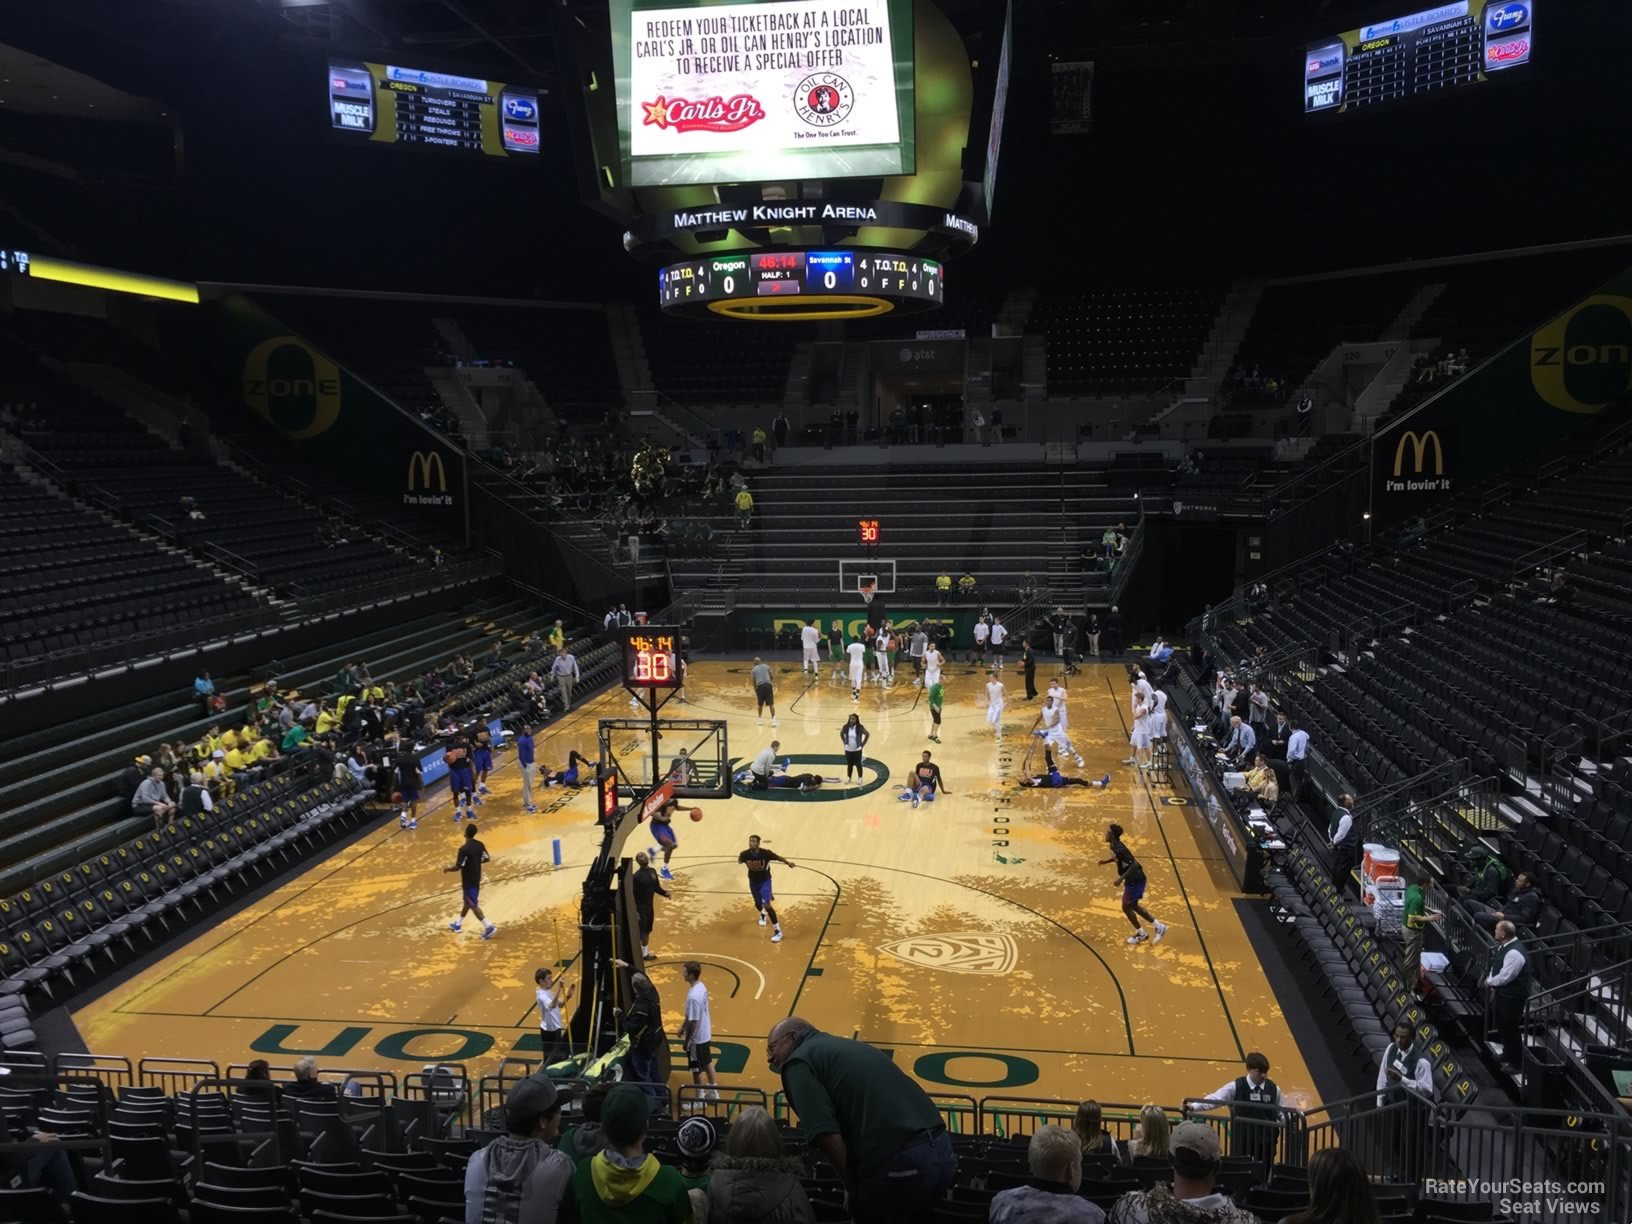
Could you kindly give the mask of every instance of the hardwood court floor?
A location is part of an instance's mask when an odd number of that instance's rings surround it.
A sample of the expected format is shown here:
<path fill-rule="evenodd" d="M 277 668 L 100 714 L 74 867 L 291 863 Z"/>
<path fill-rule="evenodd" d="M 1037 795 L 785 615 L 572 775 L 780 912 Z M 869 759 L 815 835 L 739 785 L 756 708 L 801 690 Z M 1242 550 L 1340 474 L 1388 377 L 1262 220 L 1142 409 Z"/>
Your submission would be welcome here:
<path fill-rule="evenodd" d="M 897 1062 L 939 1092 L 1172 1104 L 1208 1093 L 1239 1072 L 1243 1051 L 1264 1050 L 1290 1105 L 1314 1101 L 1312 1080 L 1235 910 L 1233 883 L 1204 821 L 1177 797 L 1117 763 L 1126 753 L 1127 683 L 1121 666 L 1090 666 L 1071 681 L 1070 728 L 1089 775 L 1113 774 L 1110 790 L 1019 791 L 1038 702 L 1022 702 L 1023 681 L 1011 667 L 1004 743 L 996 745 L 984 718 L 984 674 L 963 665 L 948 667 L 943 745 L 927 745 L 927 701 L 907 678 L 888 691 L 869 687 L 854 707 L 847 687 L 803 680 L 796 665 L 777 661 L 780 728 L 755 727 L 747 662 L 701 662 L 692 667 L 687 706 L 669 706 L 676 716 L 729 719 L 731 754 L 746 760 L 775 734 L 797 770 L 843 776 L 836 728 L 856 708 L 873 735 L 866 755 L 889 780 L 873 791 L 706 802 L 703 822 L 681 821 L 671 901 L 658 900 L 652 972 L 671 1033 L 679 1029 L 684 959 L 704 962 L 723 1079 L 776 1087 L 764 1061 L 763 1036 L 778 1018 L 798 1012 L 825 1029 L 891 1047 Z M 492 941 L 446 929 L 458 906 L 457 876 L 442 874 L 463 835 L 441 790 L 414 832 L 387 825 L 340 850 L 74 1014 L 87 1047 L 96 1053 L 284 1062 L 309 1051 L 328 1066 L 413 1071 L 433 1061 L 465 1061 L 474 1078 L 507 1054 L 538 1049 L 533 969 L 575 954 L 578 892 L 597 841 L 592 790 L 545 792 L 537 815 L 521 813 L 513 758 L 502 753 L 479 825 L 492 857 L 480 899 L 501 931 Z M 1115 820 L 1150 876 L 1146 905 L 1171 928 L 1163 944 L 1131 947 L 1102 833 Z M 752 832 L 799 866 L 774 871 L 784 941 L 757 925 L 737 855 Z M 538 735 L 539 761 L 559 769 L 569 747 L 593 751 L 595 719 L 631 714 L 623 693 L 595 698 Z M 924 747 L 933 749 L 951 793 L 915 810 L 896 800 L 896 787 Z M 565 867 L 551 869 L 551 840 L 559 838 Z"/>

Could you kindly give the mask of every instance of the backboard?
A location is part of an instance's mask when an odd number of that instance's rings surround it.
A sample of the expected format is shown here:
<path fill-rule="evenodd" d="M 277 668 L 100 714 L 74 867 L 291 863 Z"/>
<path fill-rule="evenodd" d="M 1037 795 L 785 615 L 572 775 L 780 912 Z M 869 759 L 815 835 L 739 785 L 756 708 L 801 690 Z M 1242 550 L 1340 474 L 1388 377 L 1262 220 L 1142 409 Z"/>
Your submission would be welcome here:
<path fill-rule="evenodd" d="M 619 797 L 625 798 L 645 794 L 655 786 L 672 781 L 674 798 L 723 799 L 732 797 L 726 721 L 702 719 L 658 719 L 659 739 L 655 756 L 659 776 L 655 777 L 651 719 L 604 719 L 599 722 L 599 759 L 614 769 Z"/>
<path fill-rule="evenodd" d="M 862 594 L 871 585 L 873 595 L 890 595 L 896 592 L 896 561 L 892 559 L 869 558 L 857 560 L 839 560 L 838 586 L 841 592 L 850 595 Z"/>

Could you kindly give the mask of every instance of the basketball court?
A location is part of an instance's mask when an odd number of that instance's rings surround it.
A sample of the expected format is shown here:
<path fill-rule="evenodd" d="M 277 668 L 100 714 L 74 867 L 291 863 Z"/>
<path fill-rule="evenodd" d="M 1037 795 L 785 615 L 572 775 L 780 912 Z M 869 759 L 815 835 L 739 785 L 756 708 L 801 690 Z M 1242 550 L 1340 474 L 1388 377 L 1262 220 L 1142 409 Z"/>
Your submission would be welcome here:
<path fill-rule="evenodd" d="M 667 1031 L 679 1030 L 682 961 L 700 960 L 710 990 L 721 1081 L 777 1087 L 764 1059 L 764 1035 L 777 1019 L 797 1012 L 825 1029 L 877 1043 L 934 1091 L 1133 1103 L 1203 1096 L 1240 1072 L 1243 1051 L 1264 1050 L 1289 1104 L 1313 1103 L 1313 1083 L 1235 908 L 1233 882 L 1209 831 L 1178 790 L 1155 786 L 1119 761 L 1126 755 L 1127 681 L 1121 665 L 1086 665 L 1070 682 L 1070 732 L 1091 777 L 1112 773 L 1109 790 L 1021 791 L 1037 708 L 1011 663 L 1002 744 L 985 723 L 985 672 L 961 662 L 947 666 L 943 744 L 927 744 L 927 700 L 903 665 L 892 689 L 869 685 L 854 705 L 847 682 L 801 676 L 797 656 L 773 658 L 780 727 L 756 726 L 748 660 L 695 663 L 674 718 L 726 720 L 731 757 L 744 762 L 775 737 L 794 770 L 840 779 L 813 793 L 779 792 L 700 802 L 702 821 L 679 820 L 671 900 L 657 899 L 651 975 L 663 998 Z M 117 989 L 80 1006 L 73 1016 L 91 1052 L 286 1064 L 305 1053 L 332 1067 L 415 1071 L 432 1062 L 464 1062 L 473 1078 L 540 1048 L 532 980 L 536 968 L 575 958 L 580 888 L 600 841 L 593 788 L 542 791 L 537 815 L 523 814 L 513 753 L 502 752 L 478 823 L 491 856 L 480 901 L 500 932 L 484 943 L 472 921 L 457 935 L 458 875 L 445 874 L 463 834 L 444 789 L 422 807 L 417 831 L 391 824 L 362 837 L 213 927 Z M 1102 834 L 1114 820 L 1149 874 L 1145 905 L 1170 927 L 1164 943 L 1131 947 Z M 569 749 L 595 754 L 598 721 L 635 715 L 621 689 L 582 705 L 537 734 L 540 768 L 562 768 Z M 737 857 L 752 832 L 798 866 L 773 870 L 783 942 L 759 925 Z M 916 809 L 897 799 L 898 787 L 926 747 L 941 766 L 950 792 Z M 845 787 L 838 729 L 854 710 L 871 732 L 865 785 Z M 644 734 L 627 730 L 612 741 L 625 761 L 650 754 Z M 1039 667 L 1040 689 L 1058 669 Z"/>

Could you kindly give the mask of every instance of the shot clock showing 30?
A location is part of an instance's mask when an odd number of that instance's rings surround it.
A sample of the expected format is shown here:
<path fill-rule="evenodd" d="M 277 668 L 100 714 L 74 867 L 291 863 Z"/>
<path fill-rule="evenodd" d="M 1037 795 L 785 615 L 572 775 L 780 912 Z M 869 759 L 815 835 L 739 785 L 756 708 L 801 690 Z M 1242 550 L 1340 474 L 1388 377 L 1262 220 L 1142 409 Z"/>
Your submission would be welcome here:
<path fill-rule="evenodd" d="M 624 640 L 622 681 L 625 688 L 675 688 L 680 684 L 681 670 L 679 664 L 679 633 L 671 629 L 644 628 L 628 631 Z"/>

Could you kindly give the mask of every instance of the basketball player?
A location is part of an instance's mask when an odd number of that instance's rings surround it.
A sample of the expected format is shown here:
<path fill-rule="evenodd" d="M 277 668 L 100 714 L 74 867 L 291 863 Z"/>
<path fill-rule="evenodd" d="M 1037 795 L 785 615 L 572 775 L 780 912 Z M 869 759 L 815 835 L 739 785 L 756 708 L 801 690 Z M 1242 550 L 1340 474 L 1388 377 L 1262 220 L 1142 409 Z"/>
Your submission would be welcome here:
<path fill-rule="evenodd" d="M 913 625 L 909 646 L 909 657 L 911 658 L 915 674 L 914 687 L 919 687 L 923 684 L 924 658 L 929 646 L 928 635 L 922 622 Z"/>
<path fill-rule="evenodd" d="M 1153 694 L 1153 704 L 1147 716 L 1152 748 L 1165 747 L 1168 731 L 1166 715 L 1167 695 L 1164 689 L 1154 689 Z"/>
<path fill-rule="evenodd" d="M 791 869 L 796 866 L 793 862 L 761 846 L 761 838 L 757 835 L 749 835 L 748 849 L 739 854 L 739 862 L 747 867 L 749 891 L 758 911 L 758 926 L 765 926 L 768 918 L 773 930 L 771 943 L 782 941 L 782 930 L 775 910 L 770 866 L 770 862 L 779 862 Z"/>
<path fill-rule="evenodd" d="M 492 766 L 492 735 L 485 722 L 478 727 L 474 736 L 472 748 L 472 762 L 479 796 L 491 793 L 486 785 L 488 774 Z"/>
<path fill-rule="evenodd" d="M 464 814 L 461 804 L 469 810 L 469 814 L 474 818 L 474 808 L 478 802 L 475 792 L 474 774 L 471 765 L 468 741 L 460 735 L 445 752 L 444 761 L 448 769 L 449 787 L 454 797 L 455 809 L 453 820 L 458 823 Z"/>
<path fill-rule="evenodd" d="M 1005 643 L 1009 632 L 998 617 L 991 626 L 990 639 L 995 668 L 1001 670 L 1004 665 Z"/>
<path fill-rule="evenodd" d="M 756 726 L 763 726 L 763 712 L 768 706 L 771 714 L 771 725 L 774 729 L 778 724 L 774 703 L 774 694 L 771 668 L 758 657 L 755 657 L 751 669 L 751 679 L 756 695 Z"/>
<path fill-rule="evenodd" d="M 1069 723 L 1066 702 L 1068 691 L 1066 684 L 1066 677 L 1062 674 L 1053 679 L 1046 692 L 1046 696 L 1053 699 L 1059 714 L 1059 725 L 1062 733 L 1068 731 Z"/>
<path fill-rule="evenodd" d="M 1132 725 L 1130 733 L 1131 757 L 1124 760 L 1123 764 L 1132 764 L 1141 769 L 1150 769 L 1149 756 L 1150 741 L 1148 716 L 1149 708 L 1138 688 L 1134 687 L 1131 698 L 1132 706 Z"/>
<path fill-rule="evenodd" d="M 987 722 L 994 730 L 996 741 L 1002 742 L 1002 717 L 1004 710 L 1004 686 L 998 678 L 995 670 L 988 673 L 988 680 L 986 687 L 988 702 L 986 713 Z"/>
<path fill-rule="evenodd" d="M 983 666 L 988 664 L 988 645 L 990 630 L 990 626 L 984 616 L 977 620 L 973 628 L 974 640 L 973 662 L 977 662 Z"/>
<path fill-rule="evenodd" d="M 1116 864 L 1118 876 L 1123 885 L 1122 907 L 1135 932 L 1125 941 L 1132 946 L 1150 939 L 1154 943 L 1160 943 L 1167 930 L 1167 925 L 1154 918 L 1140 903 L 1147 885 L 1146 875 L 1138 861 L 1122 842 L 1123 828 L 1117 824 L 1111 824 L 1106 831 L 1105 840 L 1111 849 L 1113 858 L 1100 861 L 1100 865 Z M 1153 924 L 1154 938 L 1148 937 L 1140 922 L 1140 917 Z"/>
<path fill-rule="evenodd" d="M 945 661 L 944 656 L 935 644 L 930 644 L 926 649 L 923 656 L 924 666 L 924 683 L 926 687 L 932 687 L 941 683 L 941 673 Z"/>
<path fill-rule="evenodd" d="M 417 756 L 411 752 L 400 756 L 397 765 L 397 787 L 403 806 L 399 819 L 403 828 L 417 829 L 417 811 L 422 781 L 422 774 Z"/>
<path fill-rule="evenodd" d="M 1071 744 L 1067 737 L 1064 721 L 1063 707 L 1057 704 L 1052 696 L 1045 697 L 1043 708 L 1040 713 L 1041 727 L 1033 733 L 1044 740 L 1045 750 L 1057 748 L 1067 755 L 1074 757 L 1079 768 L 1084 766 L 1085 762 L 1082 756 Z"/>
<path fill-rule="evenodd" d="M 802 675 L 808 673 L 815 676 L 818 672 L 818 647 L 821 640 L 819 621 L 813 620 L 810 624 L 803 626 L 801 630 L 802 654 Z"/>
<path fill-rule="evenodd" d="M 548 787 L 558 785 L 574 787 L 586 786 L 593 780 L 595 771 L 593 760 L 571 749 L 566 767 L 559 771 L 546 771 L 544 777 L 544 785 Z M 581 769 L 580 765 L 590 767 L 586 770 Z"/>
<path fill-rule="evenodd" d="M 651 818 L 651 834 L 656 844 L 648 850 L 649 857 L 656 859 L 660 847 L 662 851 L 662 864 L 659 874 L 663 880 L 672 881 L 674 877 L 669 865 L 673 853 L 678 843 L 672 822 L 674 814 L 678 808 L 678 800 L 670 798 Z"/>
<path fill-rule="evenodd" d="M 449 929 L 456 933 L 462 931 L 462 921 L 466 914 L 473 913 L 484 925 L 482 939 L 490 939 L 497 931 L 496 926 L 487 920 L 479 905 L 479 894 L 482 876 L 482 865 L 490 860 L 484 845 L 476 839 L 478 828 L 474 822 L 465 827 L 464 840 L 454 864 L 444 868 L 444 873 L 461 872 L 463 904 L 459 918 L 450 923 Z"/>
<path fill-rule="evenodd" d="M 944 696 L 944 689 L 937 676 L 936 682 L 928 688 L 928 700 L 929 710 L 932 720 L 932 728 L 928 738 L 932 742 L 941 743 L 940 733 Z"/>
<path fill-rule="evenodd" d="M 922 753 L 920 762 L 913 767 L 909 782 L 898 797 L 902 800 L 910 800 L 912 807 L 917 808 L 921 802 L 933 802 L 938 793 L 952 794 L 945 786 L 939 767 L 931 761 L 931 753 L 927 750 Z"/>
<path fill-rule="evenodd" d="M 896 647 L 896 639 L 894 631 L 887 621 L 882 627 L 874 643 L 878 683 L 885 686 L 892 684 L 894 679 L 892 654 Z"/>
<path fill-rule="evenodd" d="M 841 619 L 833 619 L 827 637 L 828 647 L 831 663 L 830 682 L 839 682 L 846 664 L 843 628 Z"/>
<path fill-rule="evenodd" d="M 1045 772 L 1040 775 L 1034 775 L 1021 779 L 1018 785 L 1023 788 L 1061 788 L 1071 786 L 1077 786 L 1104 789 L 1110 785 L 1111 775 L 1107 774 L 1099 779 L 1091 779 L 1080 777 L 1063 775 L 1058 769 L 1049 750 L 1045 748 Z"/>
<path fill-rule="evenodd" d="M 850 643 L 846 648 L 849 661 L 849 676 L 853 702 L 859 702 L 859 693 L 865 678 L 865 658 L 868 648 L 865 642 L 859 639 Z"/>

